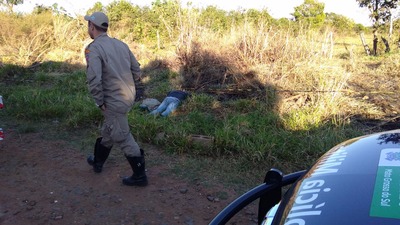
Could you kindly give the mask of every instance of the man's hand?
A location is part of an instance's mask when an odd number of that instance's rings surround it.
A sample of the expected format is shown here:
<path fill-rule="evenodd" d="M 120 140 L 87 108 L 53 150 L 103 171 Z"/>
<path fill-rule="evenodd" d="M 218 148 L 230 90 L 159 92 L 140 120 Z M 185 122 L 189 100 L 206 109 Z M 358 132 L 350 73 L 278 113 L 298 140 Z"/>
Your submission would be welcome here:
<path fill-rule="evenodd" d="M 139 79 L 135 81 L 135 87 L 136 91 L 135 102 L 140 101 L 144 96 L 144 90 L 145 88 L 142 82 L 141 81 L 141 77 L 139 77 Z"/>
<path fill-rule="evenodd" d="M 98 107 L 103 111 L 107 110 L 106 109 L 106 108 L 105 104 L 103 104 Z"/>

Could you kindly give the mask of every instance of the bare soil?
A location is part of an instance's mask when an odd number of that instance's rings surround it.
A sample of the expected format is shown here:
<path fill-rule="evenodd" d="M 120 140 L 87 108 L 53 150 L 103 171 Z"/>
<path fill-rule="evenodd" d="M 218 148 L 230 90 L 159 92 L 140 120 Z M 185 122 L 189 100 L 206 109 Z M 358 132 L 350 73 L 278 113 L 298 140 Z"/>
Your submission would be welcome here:
<path fill-rule="evenodd" d="M 147 174 L 149 178 L 149 185 L 145 187 L 130 187 L 122 185 L 121 178 L 131 174 L 129 165 L 122 155 L 120 150 L 113 151 L 105 165 L 102 173 L 96 175 L 86 161 L 87 154 L 67 142 L 67 136 L 63 140 L 53 139 L 49 140 L 44 132 L 20 133 L 16 130 L 8 129 L 5 133 L 5 138 L 0 144 L 0 225 L 42 225 L 55 224 L 60 225 L 83 224 L 87 225 L 110 224 L 136 224 L 140 225 L 155 224 L 159 225 L 176 224 L 207 224 L 224 208 L 233 200 L 240 195 L 233 190 L 225 188 L 222 184 L 204 185 L 199 177 L 199 182 L 191 182 L 186 179 L 178 177 L 171 172 L 171 163 L 179 163 L 179 160 L 172 160 L 172 156 L 164 154 L 161 150 L 149 145 L 141 145 L 146 150 Z M 229 224 L 256 224 L 256 207 L 253 205 L 243 210 L 231 220 Z M 222 198 L 217 195 L 222 191 L 227 194 Z M 147 163 L 153 160 L 160 163 Z"/>

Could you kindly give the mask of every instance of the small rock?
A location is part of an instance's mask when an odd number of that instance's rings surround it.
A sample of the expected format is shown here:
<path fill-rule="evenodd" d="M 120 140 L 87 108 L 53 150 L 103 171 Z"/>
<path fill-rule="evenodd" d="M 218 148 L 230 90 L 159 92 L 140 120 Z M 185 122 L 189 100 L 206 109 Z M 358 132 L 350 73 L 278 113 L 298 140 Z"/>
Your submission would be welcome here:
<path fill-rule="evenodd" d="M 159 212 L 158 215 L 159 218 L 164 218 L 165 216 L 164 212 Z"/>
<path fill-rule="evenodd" d="M 246 215 L 254 215 L 255 213 L 253 211 L 247 210 L 245 212 Z"/>
<path fill-rule="evenodd" d="M 209 221 L 213 218 L 208 216 L 207 216 L 202 218 L 204 219 L 202 220 Z"/>
<path fill-rule="evenodd" d="M 187 217 L 186 216 L 184 224 L 187 225 L 194 225 L 194 221 L 193 218 Z"/>
<path fill-rule="evenodd" d="M 63 218 L 63 216 L 61 215 L 57 216 L 53 219 L 55 220 L 59 220 Z"/>
<path fill-rule="evenodd" d="M 54 220 L 58 220 L 63 219 L 63 212 L 59 211 L 61 210 L 55 209 L 51 214 L 51 218 Z"/>
<path fill-rule="evenodd" d="M 186 188 L 182 188 L 179 190 L 181 194 L 186 194 L 188 191 L 188 189 Z"/>

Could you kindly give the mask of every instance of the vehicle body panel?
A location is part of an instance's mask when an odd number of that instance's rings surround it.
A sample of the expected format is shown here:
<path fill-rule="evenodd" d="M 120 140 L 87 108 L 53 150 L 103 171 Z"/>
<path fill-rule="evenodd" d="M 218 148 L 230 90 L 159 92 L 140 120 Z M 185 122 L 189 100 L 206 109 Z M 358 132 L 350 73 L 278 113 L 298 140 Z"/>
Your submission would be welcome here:
<path fill-rule="evenodd" d="M 388 225 L 400 224 L 400 132 L 396 130 L 352 139 L 336 146 L 323 155 L 309 171 L 297 182 L 291 188 L 281 202 L 272 224 L 297 225 L 311 224 L 316 225 L 358 224 L 369 225 L 383 224 Z"/>

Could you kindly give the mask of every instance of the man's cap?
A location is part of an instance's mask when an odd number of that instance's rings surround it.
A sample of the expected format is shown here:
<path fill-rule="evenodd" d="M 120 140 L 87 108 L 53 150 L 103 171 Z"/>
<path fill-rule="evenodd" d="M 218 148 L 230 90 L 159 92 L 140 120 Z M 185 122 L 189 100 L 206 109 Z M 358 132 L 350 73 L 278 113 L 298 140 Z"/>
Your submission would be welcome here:
<path fill-rule="evenodd" d="M 94 12 L 94 13 L 90 15 L 87 15 L 83 18 L 87 21 L 89 21 L 91 22 L 99 27 L 106 29 L 108 28 L 109 22 L 108 17 L 102 12 Z"/>

